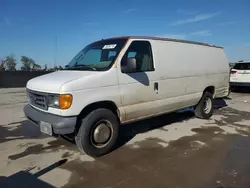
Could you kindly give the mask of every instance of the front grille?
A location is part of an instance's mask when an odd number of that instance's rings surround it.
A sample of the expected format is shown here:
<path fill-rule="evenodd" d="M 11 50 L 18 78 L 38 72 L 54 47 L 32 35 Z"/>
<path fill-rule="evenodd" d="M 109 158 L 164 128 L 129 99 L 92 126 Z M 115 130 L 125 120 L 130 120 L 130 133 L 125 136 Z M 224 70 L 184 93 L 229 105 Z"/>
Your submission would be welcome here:
<path fill-rule="evenodd" d="M 42 110 L 47 110 L 48 108 L 46 100 L 46 94 L 44 93 L 33 91 L 28 90 L 28 99 L 30 104 L 39 108 L 44 109 Z"/>

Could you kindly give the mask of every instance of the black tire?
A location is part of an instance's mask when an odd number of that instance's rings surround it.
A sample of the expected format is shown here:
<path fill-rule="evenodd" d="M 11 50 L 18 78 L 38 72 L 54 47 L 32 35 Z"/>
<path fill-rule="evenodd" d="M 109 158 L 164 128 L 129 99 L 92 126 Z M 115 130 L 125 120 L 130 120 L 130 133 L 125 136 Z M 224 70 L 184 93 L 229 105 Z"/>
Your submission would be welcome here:
<path fill-rule="evenodd" d="M 116 144 L 118 138 L 119 130 L 119 121 L 117 116 L 111 111 L 107 109 L 96 109 L 88 114 L 86 117 L 81 120 L 81 123 L 80 128 L 75 138 L 75 141 L 77 146 L 81 152 L 85 153 L 90 156 L 94 157 L 98 157 L 106 154 L 112 151 L 114 148 Z M 111 131 L 111 136 L 109 137 L 109 141 L 105 144 L 103 144 L 103 147 L 98 147 L 97 144 L 94 144 L 93 139 L 93 132 L 96 127 L 98 126 L 95 124 L 102 120 L 110 122 L 109 127 Z"/>
<path fill-rule="evenodd" d="M 213 114 L 213 94 L 209 92 L 205 91 L 201 99 L 195 108 L 195 112 L 194 112 L 196 117 L 203 119 L 209 119 Z M 210 100 L 211 104 L 211 108 L 208 109 L 210 110 L 206 110 L 206 100 Z"/>
<path fill-rule="evenodd" d="M 229 87 L 228 90 L 228 92 L 226 96 L 222 98 L 228 98 L 230 96 L 231 92 L 231 87 Z"/>

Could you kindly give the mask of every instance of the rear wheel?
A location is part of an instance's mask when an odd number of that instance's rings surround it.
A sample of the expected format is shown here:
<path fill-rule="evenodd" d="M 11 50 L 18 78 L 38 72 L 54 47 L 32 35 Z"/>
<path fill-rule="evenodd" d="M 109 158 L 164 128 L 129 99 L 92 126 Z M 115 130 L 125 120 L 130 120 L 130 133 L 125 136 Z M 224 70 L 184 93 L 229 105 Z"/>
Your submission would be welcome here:
<path fill-rule="evenodd" d="M 80 151 L 85 153 L 93 157 L 98 157 L 108 153 L 112 151 L 115 146 L 116 142 L 118 138 L 119 128 L 119 122 L 117 116 L 111 111 L 107 109 L 96 109 L 90 113 L 84 118 L 81 121 L 81 125 L 79 130 L 75 138 L 76 143 Z"/>
<path fill-rule="evenodd" d="M 213 114 L 213 97 L 212 93 L 211 93 L 207 91 L 205 91 L 201 99 L 195 108 L 195 116 L 202 119 L 209 119 Z"/>

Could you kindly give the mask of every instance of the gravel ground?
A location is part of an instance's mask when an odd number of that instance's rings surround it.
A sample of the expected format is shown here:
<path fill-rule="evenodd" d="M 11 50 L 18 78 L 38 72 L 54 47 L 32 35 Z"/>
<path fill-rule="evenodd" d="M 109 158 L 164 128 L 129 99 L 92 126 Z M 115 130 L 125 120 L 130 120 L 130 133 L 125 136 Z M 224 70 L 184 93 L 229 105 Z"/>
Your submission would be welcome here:
<path fill-rule="evenodd" d="M 194 117 L 192 113 L 188 112 L 175 113 L 123 126 L 120 142 L 117 149 L 108 155 L 95 159 L 79 153 L 74 144 L 61 138 L 49 137 L 40 133 L 39 128 L 25 119 L 22 109 L 26 102 L 26 94 L 24 88 L 16 89 L 0 89 L 0 172 L 0 187 L 6 187 L 7 183 L 13 187 L 31 187 L 35 186 L 49 188 L 54 187 L 117 188 L 126 187 L 145 188 L 150 187 L 193 188 L 197 187 L 212 188 L 232 187 L 249 188 L 250 184 L 249 174 L 250 170 L 250 93 L 232 93 L 227 100 L 216 100 L 214 116 L 209 120 L 201 120 Z"/>

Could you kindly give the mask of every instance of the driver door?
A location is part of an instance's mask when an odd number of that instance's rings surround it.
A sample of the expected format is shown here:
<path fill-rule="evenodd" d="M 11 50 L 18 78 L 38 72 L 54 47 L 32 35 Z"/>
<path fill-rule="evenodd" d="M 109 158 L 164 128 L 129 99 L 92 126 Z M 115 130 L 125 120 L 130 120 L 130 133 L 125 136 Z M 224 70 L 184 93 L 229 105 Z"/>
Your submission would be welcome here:
<path fill-rule="evenodd" d="M 156 103 L 158 91 L 158 84 L 156 80 L 156 74 L 151 45 L 150 41 L 132 41 L 132 42 L 125 53 L 120 63 L 121 67 L 120 71 L 118 71 L 118 78 L 122 104 L 124 108 L 126 116 L 125 119 L 126 122 L 144 118 L 151 115 L 156 113 L 157 107 Z M 133 60 L 136 64 L 135 69 L 128 71 L 127 63 L 129 58 Z"/>

